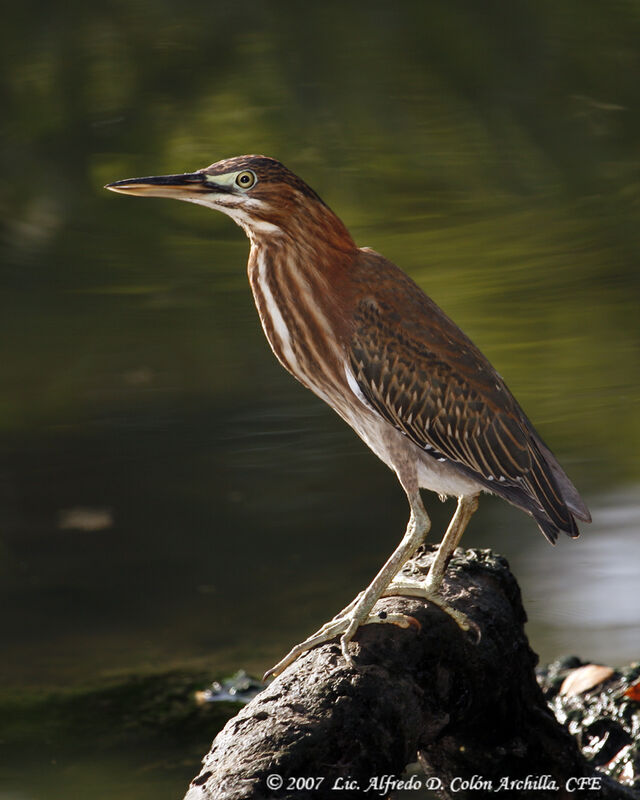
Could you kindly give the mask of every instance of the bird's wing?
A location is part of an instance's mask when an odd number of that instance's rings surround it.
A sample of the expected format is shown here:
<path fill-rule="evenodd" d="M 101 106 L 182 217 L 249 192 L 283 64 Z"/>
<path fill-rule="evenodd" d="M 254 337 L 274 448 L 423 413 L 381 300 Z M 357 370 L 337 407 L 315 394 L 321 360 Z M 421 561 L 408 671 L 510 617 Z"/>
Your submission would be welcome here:
<path fill-rule="evenodd" d="M 356 309 L 355 324 L 348 355 L 351 369 L 359 388 L 367 402 L 384 418 L 431 456 L 450 463 L 488 488 L 528 511 L 535 517 L 547 537 L 554 541 L 558 529 L 577 536 L 575 522 L 561 495 L 552 471 L 529 432 L 530 424 L 500 377 L 468 338 L 423 294 L 429 314 L 400 316 L 396 309 L 373 297 L 363 298 Z"/>

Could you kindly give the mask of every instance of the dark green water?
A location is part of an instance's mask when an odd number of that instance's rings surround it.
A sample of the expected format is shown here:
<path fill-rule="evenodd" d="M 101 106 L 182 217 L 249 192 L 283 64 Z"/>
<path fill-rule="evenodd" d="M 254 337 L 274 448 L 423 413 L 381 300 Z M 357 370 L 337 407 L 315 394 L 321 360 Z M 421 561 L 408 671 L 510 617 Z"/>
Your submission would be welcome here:
<path fill-rule="evenodd" d="M 640 16 L 635 2 L 326 3 L 136 2 L 25 4 L 7 10 L 1 32 L 0 214 L 2 379 L 0 389 L 0 679 L 4 687 L 66 686 L 98 681 L 115 673 L 197 664 L 218 675 L 241 667 L 261 672 L 362 589 L 401 537 L 408 511 L 394 477 L 333 413 L 280 369 L 263 338 L 245 276 L 248 242 L 230 220 L 192 205 L 118 197 L 102 190 L 103 183 L 125 177 L 192 170 L 224 157 L 255 151 L 278 157 L 308 181 L 343 218 L 359 244 L 376 248 L 409 272 L 490 357 L 584 495 L 595 516 L 580 540 L 549 547 L 528 518 L 502 502 L 485 498 L 463 543 L 496 548 L 507 556 L 524 590 L 532 644 L 545 661 L 568 652 L 614 664 L 638 658 L 640 426 L 640 184 L 638 91 Z M 143 798 L 179 797 L 186 779 L 99 761 L 76 763 L 62 775 L 45 752 L 39 776 L 21 787 L 20 798 L 63 796 Z M 428 497 L 435 540 L 453 510 Z M 0 772 L 0 798 L 14 798 L 14 781 Z M 301 563 L 313 576 L 303 584 L 295 576 Z"/>

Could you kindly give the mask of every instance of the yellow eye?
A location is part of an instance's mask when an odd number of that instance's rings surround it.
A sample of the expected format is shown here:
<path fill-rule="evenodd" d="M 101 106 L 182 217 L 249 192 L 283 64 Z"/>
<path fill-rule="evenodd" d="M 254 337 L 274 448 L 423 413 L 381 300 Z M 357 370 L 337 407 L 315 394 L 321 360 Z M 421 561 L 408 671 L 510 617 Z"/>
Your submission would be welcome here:
<path fill-rule="evenodd" d="M 255 175 L 252 171 L 244 171 L 239 173 L 236 177 L 235 182 L 238 187 L 244 190 L 248 190 L 255 184 L 257 179 Z"/>

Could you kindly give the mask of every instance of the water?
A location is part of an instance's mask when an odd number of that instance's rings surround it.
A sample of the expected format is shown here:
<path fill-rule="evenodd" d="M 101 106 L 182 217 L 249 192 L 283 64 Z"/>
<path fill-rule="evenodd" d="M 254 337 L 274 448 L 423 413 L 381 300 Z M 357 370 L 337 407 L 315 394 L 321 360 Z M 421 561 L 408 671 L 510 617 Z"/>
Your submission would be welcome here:
<path fill-rule="evenodd" d="M 263 338 L 245 277 L 247 242 L 231 221 L 204 209 L 165 201 L 143 202 L 102 191 L 108 180 L 189 170 L 231 155 L 260 151 L 280 158 L 305 178 L 344 219 L 358 243 L 378 249 L 410 273 L 489 356 L 582 492 L 595 517 L 579 540 L 549 547 L 528 518 L 501 502 L 485 497 L 463 543 L 496 548 L 507 556 L 523 588 L 532 643 L 544 661 L 569 652 L 615 665 L 638 658 L 638 487 L 640 483 L 638 256 L 639 209 L 637 76 L 639 20 L 634 5 L 621 2 L 583 10 L 582 4 L 517 4 L 435 3 L 299 6 L 280 4 L 72 3 L 61 13 L 41 2 L 8 10 L 2 35 L 1 330 L 3 374 L 0 397 L 0 678 L 4 687 L 75 686 L 124 672 L 204 663 L 213 676 L 243 668 L 260 672 L 348 601 L 369 580 L 399 539 L 407 519 L 406 501 L 393 476 L 336 416 L 280 369 Z M 0 797 L 50 798 L 46 786 L 99 797 L 116 791 L 99 775 L 111 774 L 119 797 L 144 797 L 138 766 L 123 758 L 119 763 L 79 763 L 25 784 Z M 179 796 L 191 763 L 171 779 L 152 770 L 155 796 Z M 453 509 L 428 496 L 435 539 Z M 302 563 L 312 576 L 302 584 L 295 574 Z"/>

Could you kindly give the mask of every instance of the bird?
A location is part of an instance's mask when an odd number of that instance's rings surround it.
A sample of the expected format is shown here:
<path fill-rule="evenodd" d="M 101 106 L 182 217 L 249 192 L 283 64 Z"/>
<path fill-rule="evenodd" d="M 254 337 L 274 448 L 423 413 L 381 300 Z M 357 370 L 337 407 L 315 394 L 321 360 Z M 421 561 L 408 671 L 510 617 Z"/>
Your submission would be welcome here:
<path fill-rule="evenodd" d="M 264 333 L 280 365 L 333 409 L 396 475 L 408 499 L 410 516 L 402 539 L 371 582 L 345 609 L 293 649 L 266 674 L 277 675 L 309 649 L 338 637 L 346 664 L 356 666 L 348 646 L 361 624 L 392 623 L 406 629 L 416 620 L 401 614 L 373 613 L 379 598 L 392 595 L 420 596 L 439 607 L 465 631 L 474 627 L 466 616 L 443 599 L 441 589 L 448 563 L 477 507 L 480 493 L 498 495 L 533 518 L 548 541 L 554 544 L 560 532 L 574 538 L 579 535 L 577 520 L 591 522 L 590 513 L 579 493 L 491 363 L 442 309 L 401 269 L 371 248 L 357 246 L 344 223 L 306 182 L 273 157 L 246 154 L 221 160 L 195 172 L 120 180 L 106 185 L 106 189 L 130 195 L 179 199 L 225 213 L 239 225 L 249 238 L 248 278 Z M 398 573 L 422 544 L 432 525 L 419 491 L 423 488 L 458 502 L 426 577 L 420 581 Z"/>

